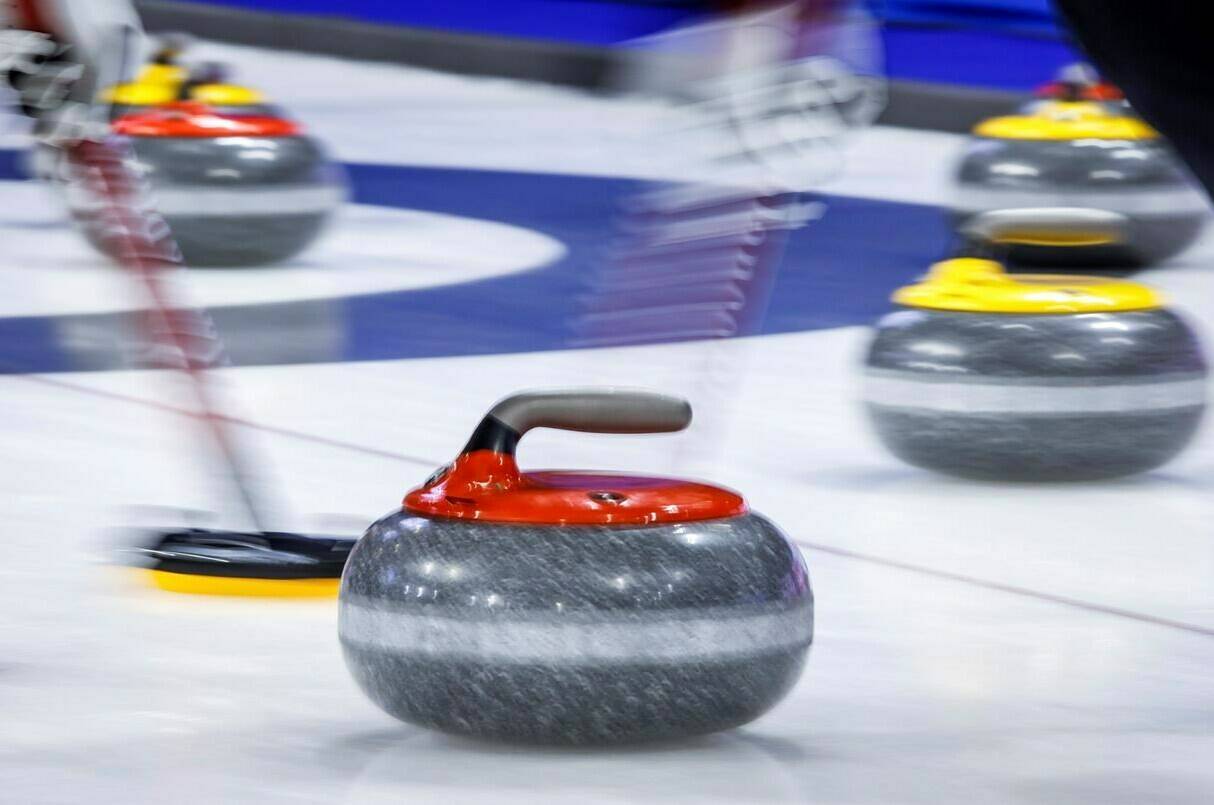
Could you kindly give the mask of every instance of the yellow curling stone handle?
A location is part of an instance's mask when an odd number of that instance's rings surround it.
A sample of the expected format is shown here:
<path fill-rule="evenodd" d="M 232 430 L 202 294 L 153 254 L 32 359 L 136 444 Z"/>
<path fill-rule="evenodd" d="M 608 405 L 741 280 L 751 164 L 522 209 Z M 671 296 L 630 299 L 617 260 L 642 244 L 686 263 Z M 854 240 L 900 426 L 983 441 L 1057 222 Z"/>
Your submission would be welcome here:
<path fill-rule="evenodd" d="M 1066 275 L 1009 275 L 998 261 L 976 258 L 955 258 L 935 264 L 922 282 L 901 288 L 893 294 L 893 301 L 904 306 L 949 311 L 987 313 L 1091 313 L 1155 309 L 1163 306 L 1163 297 L 1152 288 L 1129 281 Z"/>
<path fill-rule="evenodd" d="M 1160 134 L 1139 118 L 1112 113 L 1099 103 L 1055 101 L 1043 104 L 1030 115 L 1014 115 L 991 118 L 978 124 L 972 132 L 977 136 L 998 139 L 1033 140 L 1074 140 L 1079 139 L 1146 140 L 1156 139 Z"/>
<path fill-rule="evenodd" d="M 214 106 L 249 106 L 265 103 L 265 95 L 254 89 L 238 85 L 224 84 L 204 84 L 192 87 L 189 99 Z"/>
<path fill-rule="evenodd" d="M 153 106 L 176 101 L 180 88 L 188 78 L 188 70 L 178 65 L 153 63 L 144 66 L 134 81 L 115 85 L 104 91 L 102 95 L 104 101 L 108 103 L 136 106 Z"/>

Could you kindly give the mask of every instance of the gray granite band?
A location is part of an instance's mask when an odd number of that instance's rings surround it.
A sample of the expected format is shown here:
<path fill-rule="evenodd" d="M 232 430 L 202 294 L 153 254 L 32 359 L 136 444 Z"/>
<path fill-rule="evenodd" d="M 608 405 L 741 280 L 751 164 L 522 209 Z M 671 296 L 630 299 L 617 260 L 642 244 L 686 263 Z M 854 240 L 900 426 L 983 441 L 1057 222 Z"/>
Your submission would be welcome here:
<path fill-rule="evenodd" d="M 1123 187 L 1116 190 L 1076 192 L 1063 187 L 1037 187 L 1022 189 L 1006 189 L 986 186 L 974 187 L 963 184 L 954 191 L 953 208 L 962 213 L 973 213 L 992 209 L 1041 208 L 1044 199 L 1054 206 L 1111 210 L 1143 217 L 1157 216 L 1170 218 L 1180 215 L 1196 215 L 1209 212 L 1210 204 L 1202 193 L 1194 187 L 1180 186 L 1153 188 L 1138 186 Z"/>
<path fill-rule="evenodd" d="M 801 648 L 813 642 L 812 604 L 742 615 L 736 607 L 727 612 L 697 612 L 695 617 L 671 618 L 666 612 L 660 617 L 621 613 L 615 617 L 567 618 L 559 614 L 536 619 L 466 619 L 380 609 L 351 601 L 342 606 L 338 630 L 343 641 L 357 647 L 415 657 L 461 658 L 516 663 L 570 664 L 651 661 L 717 661 L 730 656 L 745 656 Z"/>
<path fill-rule="evenodd" d="M 1199 376 L 1166 382 L 1128 383 L 1124 381 L 1075 385 L 1040 384 L 1030 380 L 1012 383 L 955 382 L 959 379 L 951 376 L 950 383 L 928 381 L 868 372 L 865 377 L 863 397 L 866 402 L 889 407 L 941 412 L 1030 414 L 1035 413 L 1108 413 L 1185 408 L 1204 405 L 1207 396 L 1206 381 Z"/>
<path fill-rule="evenodd" d="M 343 203 L 347 194 L 343 186 L 337 185 L 321 185 L 310 184 L 295 186 L 250 187 L 227 189 L 196 187 L 158 188 L 153 193 L 157 211 L 168 216 L 207 217 L 252 216 L 273 216 L 324 213 Z M 74 213 L 88 213 L 98 209 L 95 202 L 69 190 L 68 203 Z"/>

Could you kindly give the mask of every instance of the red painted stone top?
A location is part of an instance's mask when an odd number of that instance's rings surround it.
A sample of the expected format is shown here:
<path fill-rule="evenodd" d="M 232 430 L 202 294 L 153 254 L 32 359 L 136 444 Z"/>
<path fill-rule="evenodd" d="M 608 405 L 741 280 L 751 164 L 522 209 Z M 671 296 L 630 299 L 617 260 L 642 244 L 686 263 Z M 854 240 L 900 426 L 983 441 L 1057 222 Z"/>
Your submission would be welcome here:
<path fill-rule="evenodd" d="M 749 510 L 743 497 L 729 489 L 691 481 L 617 474 L 568 471 L 521 472 L 512 456 L 488 450 L 479 450 L 461 455 L 453 464 L 422 486 L 408 493 L 403 502 L 406 510 L 423 515 L 501 523 L 635 525 L 685 522 L 739 516 Z"/>
<path fill-rule="evenodd" d="M 300 135 L 303 131 L 299 124 L 283 118 L 251 116 L 232 116 L 221 114 L 207 105 L 194 102 L 180 102 L 124 116 L 113 122 L 114 133 L 134 137 L 210 138 L 225 137 L 291 137 Z"/>

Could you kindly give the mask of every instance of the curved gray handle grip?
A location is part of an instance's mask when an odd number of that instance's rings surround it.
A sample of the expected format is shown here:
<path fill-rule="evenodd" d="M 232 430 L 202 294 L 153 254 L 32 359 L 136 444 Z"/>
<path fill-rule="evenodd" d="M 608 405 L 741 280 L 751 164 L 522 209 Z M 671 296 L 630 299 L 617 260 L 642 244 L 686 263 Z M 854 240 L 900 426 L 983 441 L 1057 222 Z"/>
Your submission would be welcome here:
<path fill-rule="evenodd" d="M 1061 246 L 1066 239 L 1090 238 L 1090 242 L 1119 242 L 1128 224 L 1127 216 L 1114 212 L 1082 207 L 1041 207 L 988 211 L 971 217 L 961 228 L 962 233 L 972 239 L 997 243 L 1039 242 L 1050 237 L 1058 237 Z"/>
<path fill-rule="evenodd" d="M 533 428 L 544 427 L 583 432 L 608 433 L 660 433 L 680 431 L 686 428 L 692 420 L 691 406 L 685 399 L 639 390 L 615 388 L 563 389 L 522 392 L 503 399 L 487 413 L 520 435 Z"/>

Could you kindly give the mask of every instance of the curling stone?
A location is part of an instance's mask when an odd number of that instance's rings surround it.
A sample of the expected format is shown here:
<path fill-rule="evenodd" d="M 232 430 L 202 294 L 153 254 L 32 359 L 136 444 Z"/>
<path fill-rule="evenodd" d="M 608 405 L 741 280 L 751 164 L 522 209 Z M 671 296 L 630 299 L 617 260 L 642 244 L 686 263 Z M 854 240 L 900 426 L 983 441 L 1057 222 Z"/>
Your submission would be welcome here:
<path fill-rule="evenodd" d="M 581 745 L 639 742 L 708 733 L 748 723 L 777 703 L 798 679 L 812 640 L 812 596 L 804 560 L 783 534 L 730 490 L 690 481 L 570 471 L 520 472 L 513 453 L 523 434 L 538 426 L 607 434 L 681 431 L 692 418 L 686 401 L 642 392 L 602 390 L 521 393 L 499 402 L 485 417 L 458 458 L 405 497 L 403 508 L 374 523 L 352 551 L 340 592 L 339 634 L 348 666 L 365 693 L 383 710 L 407 722 L 457 734 L 514 742 Z"/>
<path fill-rule="evenodd" d="M 344 178 L 338 166 L 328 160 L 320 144 L 304 134 L 298 124 L 278 118 L 236 117 L 221 115 L 201 104 L 181 103 L 124 118 L 114 122 L 115 133 L 130 138 L 136 162 L 135 168 L 149 180 L 157 209 L 165 217 L 188 266 L 253 266 L 285 260 L 305 250 L 317 237 L 345 197 Z M 69 192 L 69 205 L 89 240 L 101 249 L 104 243 L 104 222 L 93 217 L 90 201 Z"/>
<path fill-rule="evenodd" d="M 151 535 L 127 551 L 129 563 L 135 565 L 155 587 L 169 592 L 202 595 L 290 598 L 336 597 L 341 574 L 353 544 L 349 538 L 307 536 L 284 533 L 255 533 L 220 531 L 205 529 L 184 529 Z"/>
<path fill-rule="evenodd" d="M 902 308 L 880 320 L 866 358 L 864 405 L 880 439 L 896 456 L 913 465 L 954 475 L 991 480 L 1030 481 L 1080 481 L 1125 476 L 1162 466 L 1192 440 L 1205 410 L 1207 366 L 1194 333 L 1150 288 L 1132 282 L 1083 276 L 1009 275 L 997 261 L 965 257 L 937 263 L 923 282 L 897 290 L 893 298 Z"/>
<path fill-rule="evenodd" d="M 1145 122 L 1127 113 L 1115 113 L 1097 102 L 1049 101 L 1032 114 L 992 118 L 978 125 L 956 172 L 955 215 L 962 225 L 974 215 L 991 210 L 1013 210 L 1046 206 L 1085 208 L 1117 212 L 1127 221 L 1115 242 L 1076 248 L 1026 243 L 1017 245 L 1006 255 L 1012 263 L 1100 267 L 1149 264 L 1163 260 L 1187 248 L 1201 233 L 1208 215 L 1208 203 L 1168 145 Z"/>

